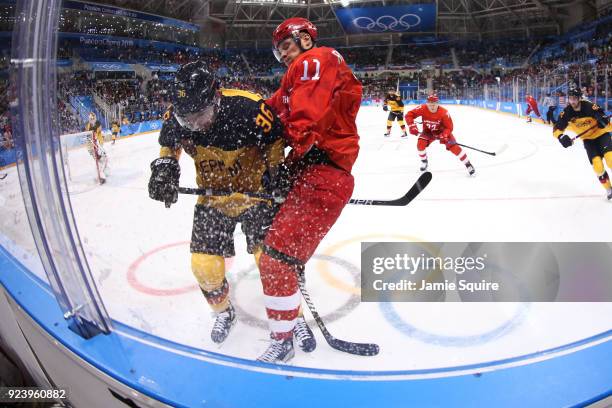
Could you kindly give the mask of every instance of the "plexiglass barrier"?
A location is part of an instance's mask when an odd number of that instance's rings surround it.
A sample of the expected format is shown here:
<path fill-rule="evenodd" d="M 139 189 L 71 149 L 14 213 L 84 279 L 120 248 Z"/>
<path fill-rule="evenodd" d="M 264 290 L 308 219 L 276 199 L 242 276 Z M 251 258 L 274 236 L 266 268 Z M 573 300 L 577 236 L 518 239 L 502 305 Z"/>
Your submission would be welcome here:
<path fill-rule="evenodd" d="M 17 4 L 11 61 L 11 114 L 16 146 L 17 167 L 28 218 L 41 261 L 54 293 L 67 319 L 72 321 L 74 329 L 85 337 L 110 330 L 110 321 L 96 289 L 79 237 L 70 206 L 59 139 L 56 86 L 56 59 L 58 16 L 61 2 L 53 1 L 22 1 Z"/>

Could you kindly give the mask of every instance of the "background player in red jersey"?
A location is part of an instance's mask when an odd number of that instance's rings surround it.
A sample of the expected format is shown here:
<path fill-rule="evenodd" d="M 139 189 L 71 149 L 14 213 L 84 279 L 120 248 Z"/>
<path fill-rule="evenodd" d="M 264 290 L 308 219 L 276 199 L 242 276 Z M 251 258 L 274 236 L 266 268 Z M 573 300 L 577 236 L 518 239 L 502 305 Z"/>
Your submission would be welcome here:
<path fill-rule="evenodd" d="M 267 102 L 283 122 L 285 140 L 292 149 L 287 159 L 292 187 L 280 208 L 266 237 L 259 265 L 272 341 L 269 347 L 257 360 L 268 362 L 286 361 L 293 357 L 293 330 L 299 310 L 298 273 L 302 274 L 305 265 L 323 238 L 336 221 L 353 192 L 354 182 L 351 170 L 359 151 L 356 117 L 361 103 L 362 87 L 338 51 L 327 47 L 316 47 L 317 29 L 310 21 L 298 17 L 285 20 L 273 32 L 273 42 L 277 59 L 288 67 L 278 90 Z"/>
<path fill-rule="evenodd" d="M 442 144 L 450 151 L 457 156 L 466 167 L 470 175 L 475 175 L 475 169 L 468 159 L 466 154 L 457 143 L 452 133 L 453 129 L 453 122 L 447 110 L 439 105 L 439 99 L 436 94 L 432 94 L 427 97 L 427 102 L 407 112 L 405 117 L 409 127 L 409 132 L 414 135 L 419 137 L 417 144 L 417 148 L 421 162 L 421 171 L 426 171 L 428 167 L 428 161 L 426 149 L 433 141 L 437 140 Z M 420 135 L 414 120 L 422 116 L 423 131 Z"/>
<path fill-rule="evenodd" d="M 537 102 L 533 96 L 529 95 L 526 96 L 526 101 L 528 105 L 526 112 L 526 115 L 528 115 L 533 111 L 538 117 L 538 118 L 542 119 L 539 111 Z M 527 121 L 528 123 L 532 121 L 532 117 L 528 116 Z"/>

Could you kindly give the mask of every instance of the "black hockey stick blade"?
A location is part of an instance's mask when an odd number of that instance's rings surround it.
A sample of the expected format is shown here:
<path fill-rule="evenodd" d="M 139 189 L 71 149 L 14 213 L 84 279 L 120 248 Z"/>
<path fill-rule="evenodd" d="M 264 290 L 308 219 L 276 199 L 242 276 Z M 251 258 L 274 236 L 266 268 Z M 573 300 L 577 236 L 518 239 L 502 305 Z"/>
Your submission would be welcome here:
<path fill-rule="evenodd" d="M 331 335 L 317 311 L 305 286 L 303 267 L 300 272 L 298 269 L 298 281 L 299 289 L 312 315 L 320 329 L 329 346 L 337 350 L 356 355 L 365 356 L 373 356 L 379 354 L 379 347 L 377 344 L 365 343 L 360 343 L 350 342 L 338 339 Z"/>
<path fill-rule="evenodd" d="M 325 339 L 330 346 L 331 347 L 337 350 L 351 354 L 363 356 L 373 356 L 378 354 L 380 349 L 378 345 L 373 343 L 363 343 L 351 342 L 335 338 L 328 330 L 314 306 L 302 282 L 300 282 L 300 289 L 308 307 L 311 312 Z"/>
<path fill-rule="evenodd" d="M 418 196 L 421 191 L 429 184 L 432 179 L 432 172 L 423 172 L 415 183 L 405 195 L 400 198 L 393 200 L 377 200 L 355 199 L 350 199 L 349 204 L 360 205 L 396 206 L 405 206 Z"/>
<path fill-rule="evenodd" d="M 380 350 L 379 345 L 372 343 L 360 343 L 350 342 L 334 338 L 331 334 L 329 337 L 325 336 L 326 340 L 331 347 L 337 350 L 345 352 L 351 354 L 363 356 L 374 356 L 378 354 Z"/>
<path fill-rule="evenodd" d="M 0 175 L 0 180 L 4 180 L 8 175 L 8 173 L 7 173 L 3 175 Z"/>

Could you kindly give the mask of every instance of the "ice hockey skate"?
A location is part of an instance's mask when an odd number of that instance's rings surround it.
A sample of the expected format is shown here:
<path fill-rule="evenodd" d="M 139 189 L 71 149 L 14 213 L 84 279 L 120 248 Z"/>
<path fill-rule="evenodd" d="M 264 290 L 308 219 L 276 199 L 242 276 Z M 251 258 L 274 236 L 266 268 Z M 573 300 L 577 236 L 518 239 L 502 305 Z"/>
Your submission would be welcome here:
<path fill-rule="evenodd" d="M 469 176 L 474 176 L 475 174 L 475 169 L 473 165 L 469 162 L 467 163 L 466 164 L 466 168 L 469 174 Z"/>
<path fill-rule="evenodd" d="M 294 329 L 294 335 L 297 345 L 305 352 L 312 352 L 316 347 L 316 341 L 314 335 L 312 331 L 306 322 L 303 316 L 299 316 L 297 320 L 296 325 Z"/>
<path fill-rule="evenodd" d="M 261 356 L 257 358 L 257 361 L 269 363 L 277 363 L 286 362 L 293 358 L 295 354 L 293 339 L 289 339 L 279 340 L 272 339 L 270 344 L 267 349 Z"/>
<path fill-rule="evenodd" d="M 213 328 L 211 332 L 211 337 L 212 341 L 219 344 L 225 341 L 228 336 L 231 329 L 236 323 L 236 316 L 235 311 L 231 303 L 227 309 L 217 314 L 215 320 L 213 324 Z"/>

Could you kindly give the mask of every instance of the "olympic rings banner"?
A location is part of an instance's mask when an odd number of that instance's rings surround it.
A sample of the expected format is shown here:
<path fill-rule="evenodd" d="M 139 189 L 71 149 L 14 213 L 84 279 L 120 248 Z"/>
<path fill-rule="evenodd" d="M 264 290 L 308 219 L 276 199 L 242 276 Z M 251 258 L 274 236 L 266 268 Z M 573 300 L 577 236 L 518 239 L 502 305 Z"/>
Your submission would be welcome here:
<path fill-rule="evenodd" d="M 405 32 L 431 32 L 435 31 L 436 23 L 436 8 L 435 4 L 418 4 L 414 5 L 379 7 L 349 8 L 340 8 L 335 10 L 338 18 L 344 29 L 347 34 L 363 34 L 382 33 Z"/>

